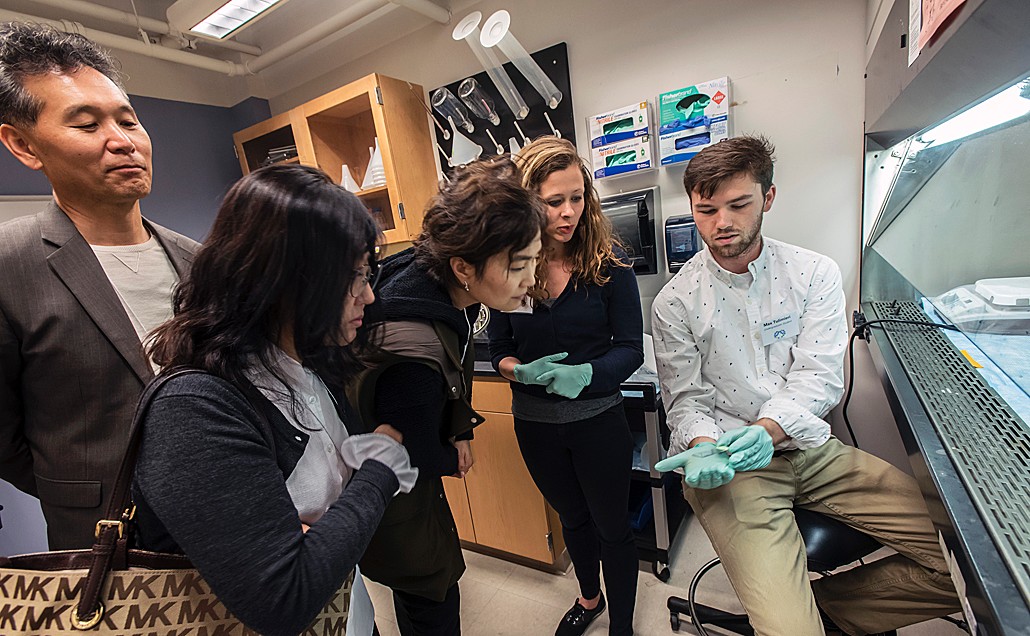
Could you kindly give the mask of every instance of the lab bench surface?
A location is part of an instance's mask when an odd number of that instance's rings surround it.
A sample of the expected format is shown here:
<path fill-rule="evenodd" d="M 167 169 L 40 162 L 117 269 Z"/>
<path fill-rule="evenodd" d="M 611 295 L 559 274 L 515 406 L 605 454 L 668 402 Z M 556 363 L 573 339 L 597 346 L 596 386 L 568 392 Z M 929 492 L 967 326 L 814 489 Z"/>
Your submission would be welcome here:
<path fill-rule="evenodd" d="M 1018 485 L 1030 478 L 1030 470 L 1017 450 L 1027 444 L 1025 427 L 1005 425 L 1013 414 L 999 397 L 971 368 L 964 357 L 936 330 L 901 325 L 872 330 L 870 347 L 910 461 L 943 546 L 967 617 L 973 619 L 973 634 L 1026 634 L 1030 620 L 1030 561 L 1027 550 L 1030 532 L 1025 524 L 1011 520 L 1030 511 L 1030 490 Z M 884 318 L 926 319 L 915 303 L 866 302 L 862 306 L 869 319 Z M 1005 464 L 1016 463 L 997 474 L 977 464 L 989 456 Z M 990 447 L 999 441 L 1006 448 L 999 450 Z"/>

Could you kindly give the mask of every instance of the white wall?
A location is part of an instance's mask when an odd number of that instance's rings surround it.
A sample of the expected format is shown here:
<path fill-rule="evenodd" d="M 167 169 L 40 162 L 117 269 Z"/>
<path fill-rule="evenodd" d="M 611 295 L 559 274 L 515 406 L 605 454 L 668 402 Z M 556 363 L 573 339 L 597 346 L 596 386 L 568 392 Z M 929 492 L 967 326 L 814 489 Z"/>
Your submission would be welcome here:
<path fill-rule="evenodd" d="M 615 0 L 602 4 L 588 0 L 485 0 L 466 4 L 452 3 L 455 20 L 476 9 L 487 15 L 503 7 L 512 13 L 512 32 L 532 52 L 564 40 L 568 45 L 572 92 L 581 154 L 587 152 L 585 117 L 691 84 L 725 75 L 731 79 L 733 132 L 761 132 L 777 144 L 777 201 L 766 219 L 765 234 L 825 253 L 835 259 L 842 269 L 849 314 L 858 302 L 863 160 L 864 74 L 867 52 L 883 29 L 883 20 L 894 0 L 778 0 L 772 3 L 749 0 Z M 378 72 L 421 84 L 428 90 L 482 70 L 466 45 L 450 39 L 451 25 L 431 25 L 305 83 L 270 93 L 272 113 L 281 112 L 371 72 Z M 894 421 L 863 344 L 858 348 L 855 395 L 849 413 L 863 447 L 906 470 L 910 470 Z M 602 195 L 658 184 L 661 191 L 663 217 L 689 213 L 689 201 L 681 187 L 682 166 L 597 184 Z M 649 304 L 667 276 L 639 278 L 649 325 Z M 835 415 L 834 432 L 846 438 L 841 420 Z"/>
<path fill-rule="evenodd" d="M 512 13 L 512 31 L 531 52 L 564 40 L 568 43 L 572 90 L 581 153 L 585 153 L 585 116 L 644 99 L 654 100 L 657 93 L 725 75 L 731 77 L 733 131 L 765 133 L 777 146 L 779 199 L 765 222 L 767 234 L 829 254 L 840 264 L 852 305 L 857 295 L 862 166 L 863 102 L 867 0 L 779 0 L 770 3 L 745 0 L 659 0 L 641 1 L 616 0 L 602 4 L 589 0 L 519 0 L 485 0 L 455 11 L 455 20 L 476 9 L 487 15 L 502 7 Z M 430 25 L 314 80 L 270 96 L 273 113 L 281 112 L 369 73 L 378 72 L 419 83 L 427 90 L 482 70 L 466 45 L 450 38 L 451 25 Z M 601 195 L 659 184 L 664 216 L 687 213 L 689 202 L 681 187 L 682 166 L 598 184 Z M 644 282 L 647 301 L 661 284 Z"/>
<path fill-rule="evenodd" d="M 47 203 L 51 200 L 51 196 L 0 196 L 0 223 L 31 214 L 36 214 L 46 207 Z"/>
<path fill-rule="evenodd" d="M 866 21 L 866 51 L 865 60 L 868 62 L 872 54 L 878 39 L 886 22 L 888 16 L 896 0 L 867 0 Z"/>
<path fill-rule="evenodd" d="M 202 70 L 166 61 L 118 50 L 112 49 L 112 53 L 121 62 L 121 69 L 125 76 L 124 84 L 129 94 L 191 103 L 227 107 L 233 106 L 251 96 L 264 97 L 263 82 L 255 77 L 230 77 L 226 74 Z M 229 51 L 221 57 L 232 60 L 233 54 Z"/>
<path fill-rule="evenodd" d="M 0 513 L 0 556 L 8 556 L 46 551 L 48 546 L 45 522 L 38 499 L 17 490 L 8 482 L 0 480 L 0 505 L 3 509 Z"/>
<path fill-rule="evenodd" d="M 726 75 L 731 79 L 733 132 L 761 132 L 777 144 L 777 201 L 766 219 L 766 234 L 828 254 L 841 266 L 850 311 L 857 306 L 860 246 L 863 158 L 864 72 L 867 42 L 875 43 L 892 0 L 778 0 L 774 3 L 743 0 L 615 0 L 602 4 L 588 0 L 518 0 L 487 0 L 452 5 L 455 20 L 476 9 L 487 15 L 503 7 L 512 13 L 512 31 L 530 52 L 564 41 L 568 43 L 572 90 L 581 154 L 587 152 L 585 117 L 690 84 Z M 431 25 L 305 83 L 270 93 L 272 112 L 279 113 L 371 72 L 378 72 L 421 84 L 428 90 L 482 70 L 466 45 L 450 39 L 451 25 Z M 886 400 L 863 345 L 858 347 L 855 395 L 849 412 L 863 447 L 908 471 L 908 464 Z M 657 184 L 661 189 L 663 217 L 689 213 L 689 200 L 681 189 L 682 166 L 598 183 L 601 196 Z M 667 276 L 640 277 L 645 311 Z M 833 430 L 841 437 L 847 436 L 838 417 Z"/>

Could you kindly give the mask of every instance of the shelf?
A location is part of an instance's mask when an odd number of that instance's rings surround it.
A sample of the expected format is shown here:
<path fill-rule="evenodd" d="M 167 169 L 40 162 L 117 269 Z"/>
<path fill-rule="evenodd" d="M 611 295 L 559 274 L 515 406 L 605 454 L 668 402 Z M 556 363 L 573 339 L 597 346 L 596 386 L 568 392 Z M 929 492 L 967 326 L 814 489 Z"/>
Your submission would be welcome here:
<path fill-rule="evenodd" d="M 273 165 L 299 164 L 300 164 L 300 158 L 301 157 L 298 156 L 278 161 L 262 164 L 257 167 L 265 167 Z"/>
<path fill-rule="evenodd" d="M 380 186 L 362 190 L 354 193 L 359 199 L 370 198 L 379 195 L 386 194 L 388 191 L 388 186 Z"/>
<path fill-rule="evenodd" d="M 269 150 L 280 147 L 296 145 L 295 136 L 287 120 L 286 125 L 282 125 L 277 128 L 270 130 L 245 141 L 240 142 L 239 146 L 243 154 L 242 160 L 246 162 L 248 171 L 260 167 L 267 158 Z M 273 163 L 299 163 L 299 156 Z"/>
<path fill-rule="evenodd" d="M 297 147 L 298 158 L 280 163 L 298 163 L 323 169 L 337 184 L 341 180 L 343 166 L 347 166 L 353 179 L 360 184 L 364 178 L 370 159 L 370 149 L 379 144 L 387 186 L 371 188 L 354 193 L 375 218 L 385 244 L 403 246 L 421 232 L 423 208 L 438 188 L 437 172 L 427 120 L 421 98 L 423 90 L 420 86 L 375 74 L 371 74 L 234 134 L 234 140 L 243 173 L 248 173 L 265 161 L 270 150 L 292 145 Z"/>

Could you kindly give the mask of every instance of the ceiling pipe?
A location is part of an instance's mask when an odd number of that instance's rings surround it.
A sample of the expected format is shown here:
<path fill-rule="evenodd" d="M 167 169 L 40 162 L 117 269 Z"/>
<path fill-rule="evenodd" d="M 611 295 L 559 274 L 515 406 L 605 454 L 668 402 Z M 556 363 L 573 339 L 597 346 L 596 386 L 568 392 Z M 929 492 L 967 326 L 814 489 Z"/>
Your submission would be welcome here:
<path fill-rule="evenodd" d="M 359 0 L 308 31 L 264 53 L 260 56 L 243 64 L 250 73 L 257 73 L 310 46 L 345 29 L 366 18 L 377 18 L 397 7 L 387 0 Z"/>
<path fill-rule="evenodd" d="M 67 20 L 52 20 L 0 9 L 0 21 L 16 21 L 48 24 L 63 31 L 80 34 L 103 46 L 144 55 L 154 58 L 233 76 L 245 75 L 248 71 L 244 65 L 224 60 L 220 60 L 161 46 L 135 39 L 86 28 L 82 24 Z"/>
<path fill-rule="evenodd" d="M 256 56 L 261 55 L 262 50 L 258 47 L 231 40 L 210 40 L 181 33 L 166 22 L 152 18 L 140 16 L 137 24 L 137 18 L 135 14 L 91 3 L 84 0 L 33 0 L 34 4 L 43 5 L 92 17 L 114 23 L 128 25 L 134 27 L 138 26 L 146 31 L 163 35 L 170 35 L 175 38 L 188 39 L 212 46 Z"/>
<path fill-rule="evenodd" d="M 421 14 L 442 24 L 449 23 L 451 16 L 451 12 L 438 5 L 430 0 L 388 0 L 393 4 L 401 6 Z"/>
<path fill-rule="evenodd" d="M 203 56 L 165 47 L 136 39 L 87 28 L 80 23 L 67 20 L 51 20 L 19 13 L 0 8 L 0 20 L 32 22 L 49 24 L 64 31 L 81 34 L 104 46 L 232 76 L 255 74 L 310 46 L 330 36 L 345 32 L 353 28 L 361 21 L 369 18 L 376 19 L 401 6 L 414 10 L 435 20 L 446 22 L 451 14 L 428 0 L 359 0 L 316 27 L 242 64 Z M 53 6 L 83 4 L 80 0 L 36 0 Z"/>

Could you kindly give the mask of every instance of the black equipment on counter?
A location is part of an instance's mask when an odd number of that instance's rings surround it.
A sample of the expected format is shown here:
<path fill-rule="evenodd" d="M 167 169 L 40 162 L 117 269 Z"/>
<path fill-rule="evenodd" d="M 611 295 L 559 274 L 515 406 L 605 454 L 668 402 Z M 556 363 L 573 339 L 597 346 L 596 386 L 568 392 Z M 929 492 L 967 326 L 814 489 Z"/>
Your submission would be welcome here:
<path fill-rule="evenodd" d="M 703 248 L 692 216 L 686 215 L 684 216 L 676 216 L 668 218 L 665 223 L 665 230 L 666 252 L 670 272 L 676 272 L 692 257 Z"/>

